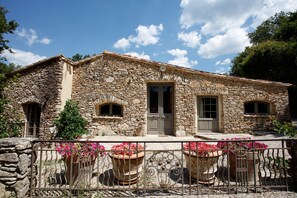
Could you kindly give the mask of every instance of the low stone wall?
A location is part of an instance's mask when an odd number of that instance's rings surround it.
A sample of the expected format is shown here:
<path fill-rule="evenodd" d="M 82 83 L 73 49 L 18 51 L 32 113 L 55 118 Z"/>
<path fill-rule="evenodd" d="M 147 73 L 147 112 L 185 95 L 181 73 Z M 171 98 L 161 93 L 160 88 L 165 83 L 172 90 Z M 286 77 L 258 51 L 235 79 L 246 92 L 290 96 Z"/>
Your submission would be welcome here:
<path fill-rule="evenodd" d="M 0 140 L 0 197 L 14 197 L 12 196 L 20 197 L 24 197 L 29 194 L 30 186 L 31 164 L 32 146 L 31 141 L 34 139 L 25 138 L 27 139 L 21 138 L 5 138 Z"/>

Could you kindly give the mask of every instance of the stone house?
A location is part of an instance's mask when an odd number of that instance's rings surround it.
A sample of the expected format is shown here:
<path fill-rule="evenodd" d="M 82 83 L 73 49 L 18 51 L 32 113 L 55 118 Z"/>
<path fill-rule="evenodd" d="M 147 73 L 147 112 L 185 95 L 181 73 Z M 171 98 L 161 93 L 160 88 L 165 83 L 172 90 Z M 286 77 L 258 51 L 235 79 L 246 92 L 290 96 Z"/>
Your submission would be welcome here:
<path fill-rule="evenodd" d="M 24 123 L 24 136 L 36 136 L 42 139 L 49 139 L 53 130 L 53 120 L 62 109 L 67 99 L 78 101 L 80 112 L 88 120 L 88 130 L 95 135 L 126 135 L 133 136 L 158 134 L 159 135 L 193 135 L 202 131 L 213 131 L 225 133 L 238 133 L 252 131 L 267 130 L 271 129 L 271 114 L 281 119 L 289 119 L 288 98 L 288 88 L 291 84 L 260 80 L 254 80 L 211 73 L 185 68 L 163 63 L 140 59 L 135 57 L 113 53 L 105 51 L 101 54 L 76 62 L 71 61 L 62 55 L 57 56 L 40 61 L 14 72 L 20 74 L 18 81 L 12 84 L 7 88 L 5 93 L 10 101 L 10 107 L 15 109 L 19 117 Z"/>

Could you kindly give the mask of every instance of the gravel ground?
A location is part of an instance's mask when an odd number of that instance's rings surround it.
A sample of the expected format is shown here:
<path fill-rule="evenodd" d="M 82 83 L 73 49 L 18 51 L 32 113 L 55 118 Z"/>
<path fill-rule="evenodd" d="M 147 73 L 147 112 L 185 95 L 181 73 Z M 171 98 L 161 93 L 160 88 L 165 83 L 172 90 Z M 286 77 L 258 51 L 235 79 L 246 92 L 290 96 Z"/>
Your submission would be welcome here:
<path fill-rule="evenodd" d="M 297 193 L 293 192 L 266 192 L 264 193 L 257 193 L 243 194 L 239 194 L 221 195 L 223 194 L 215 195 L 202 195 L 196 196 L 198 195 L 188 196 L 184 196 L 182 197 L 189 198 L 197 198 L 195 197 L 204 198 L 295 198 L 297 197 Z M 149 198 L 164 198 L 168 196 L 166 196 L 146 196 Z M 170 198 L 178 198 L 181 196 L 170 196 Z"/>

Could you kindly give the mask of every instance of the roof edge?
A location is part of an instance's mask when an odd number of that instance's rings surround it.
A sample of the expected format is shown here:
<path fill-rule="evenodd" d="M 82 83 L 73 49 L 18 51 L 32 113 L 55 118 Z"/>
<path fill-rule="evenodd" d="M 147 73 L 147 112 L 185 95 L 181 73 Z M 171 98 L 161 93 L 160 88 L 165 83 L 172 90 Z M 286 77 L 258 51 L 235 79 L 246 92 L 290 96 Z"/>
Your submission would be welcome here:
<path fill-rule="evenodd" d="M 39 65 L 43 63 L 57 59 L 60 59 L 72 65 L 73 66 L 77 66 L 85 63 L 94 61 L 105 55 L 132 61 L 159 66 L 165 66 L 175 70 L 187 73 L 196 74 L 203 75 L 201 76 L 213 77 L 223 79 L 229 79 L 227 80 L 246 82 L 253 83 L 270 85 L 275 86 L 291 87 L 293 84 L 274 81 L 262 80 L 256 79 L 252 79 L 241 77 L 232 76 L 214 73 L 197 70 L 193 69 L 160 62 L 144 59 L 129 55 L 121 54 L 116 53 L 105 50 L 103 53 L 98 54 L 82 60 L 74 62 L 69 59 L 63 55 L 62 54 L 41 60 L 32 64 L 26 66 L 13 71 L 9 74 L 13 74 L 21 72 L 26 71 Z"/>
<path fill-rule="evenodd" d="M 73 61 L 69 60 L 68 58 L 61 54 L 54 56 L 49 58 L 43 59 L 34 63 L 28 65 L 20 68 L 11 72 L 10 74 L 20 73 L 21 72 L 26 71 L 35 67 L 39 65 L 47 62 L 52 61 L 56 59 L 60 59 L 72 65 L 74 64 Z"/>
<path fill-rule="evenodd" d="M 96 55 L 94 55 L 92 56 L 75 62 L 73 62 L 74 67 L 75 66 L 80 65 L 86 63 L 86 62 L 90 62 L 94 61 L 98 59 L 104 55 L 104 52 Z"/>
<path fill-rule="evenodd" d="M 248 82 L 253 83 L 270 85 L 277 86 L 291 87 L 294 84 L 274 81 L 255 79 L 253 79 L 241 77 L 226 75 L 214 73 L 202 71 L 184 67 L 182 67 L 166 63 L 158 62 L 140 58 L 134 56 L 128 55 L 124 55 L 107 51 L 105 50 L 102 55 L 107 55 L 124 59 L 127 59 L 133 61 L 140 62 L 162 66 L 167 66 L 175 70 L 176 70 L 193 74 L 197 74 L 210 77 L 214 77 L 224 79 L 228 79 L 234 81 Z"/>

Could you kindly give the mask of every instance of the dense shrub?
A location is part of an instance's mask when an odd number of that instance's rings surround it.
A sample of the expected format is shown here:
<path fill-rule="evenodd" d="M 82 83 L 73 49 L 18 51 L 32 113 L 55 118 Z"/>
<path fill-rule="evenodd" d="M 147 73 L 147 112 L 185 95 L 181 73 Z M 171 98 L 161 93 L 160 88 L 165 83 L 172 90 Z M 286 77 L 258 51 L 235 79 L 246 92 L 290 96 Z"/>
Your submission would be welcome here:
<path fill-rule="evenodd" d="M 76 139 L 82 135 L 87 133 L 86 127 L 87 121 L 80 115 L 77 104 L 75 101 L 67 100 L 64 108 L 59 114 L 57 119 L 55 119 L 54 123 L 57 128 L 57 133 L 56 138 L 61 138 L 65 140 L 71 140 Z"/>

